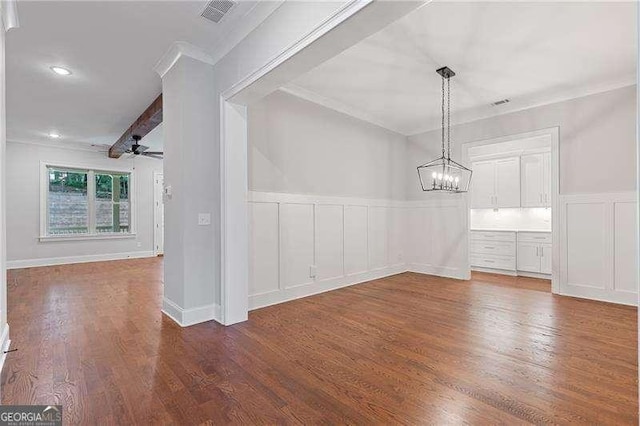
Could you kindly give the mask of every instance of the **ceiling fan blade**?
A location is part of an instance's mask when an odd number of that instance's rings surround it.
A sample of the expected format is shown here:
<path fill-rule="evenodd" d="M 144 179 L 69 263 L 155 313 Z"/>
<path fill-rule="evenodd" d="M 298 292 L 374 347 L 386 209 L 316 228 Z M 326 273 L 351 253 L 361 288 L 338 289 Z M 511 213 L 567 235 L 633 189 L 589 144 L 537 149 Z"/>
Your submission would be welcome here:
<path fill-rule="evenodd" d="M 144 155 L 163 155 L 163 152 L 161 151 L 146 151 L 141 153 Z"/>

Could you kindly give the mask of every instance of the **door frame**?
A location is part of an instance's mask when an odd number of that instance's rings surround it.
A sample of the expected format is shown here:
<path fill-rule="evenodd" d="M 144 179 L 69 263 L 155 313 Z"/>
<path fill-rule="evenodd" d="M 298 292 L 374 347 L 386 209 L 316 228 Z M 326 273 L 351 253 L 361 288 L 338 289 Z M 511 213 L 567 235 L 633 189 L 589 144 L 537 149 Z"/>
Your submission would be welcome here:
<path fill-rule="evenodd" d="M 154 257 L 164 253 L 164 235 L 162 235 L 163 244 L 162 251 L 158 250 L 158 243 L 160 239 L 160 231 L 159 227 L 160 219 L 159 209 L 163 202 L 164 184 L 159 182 L 158 179 L 161 176 L 163 180 L 163 172 L 153 171 L 153 201 L 154 205 L 153 210 L 153 249 Z M 160 186 L 160 191 L 158 191 L 158 186 Z"/>
<path fill-rule="evenodd" d="M 493 138 L 474 141 L 462 144 L 462 158 L 468 165 L 470 161 L 468 152 L 470 148 L 487 145 L 512 141 L 522 139 L 526 139 L 544 136 L 549 137 L 551 145 L 551 180 L 552 192 L 551 196 L 552 222 L 552 293 L 557 294 L 561 293 L 560 284 L 560 235 L 562 234 L 560 216 L 560 192 L 559 169 L 559 127 L 551 127 L 532 131 Z M 467 233 L 469 232 L 470 226 L 470 215 L 468 214 L 470 207 L 470 197 L 465 197 L 465 201 L 467 214 Z M 470 274 L 471 269 L 469 257 L 467 255 L 467 268 Z"/>

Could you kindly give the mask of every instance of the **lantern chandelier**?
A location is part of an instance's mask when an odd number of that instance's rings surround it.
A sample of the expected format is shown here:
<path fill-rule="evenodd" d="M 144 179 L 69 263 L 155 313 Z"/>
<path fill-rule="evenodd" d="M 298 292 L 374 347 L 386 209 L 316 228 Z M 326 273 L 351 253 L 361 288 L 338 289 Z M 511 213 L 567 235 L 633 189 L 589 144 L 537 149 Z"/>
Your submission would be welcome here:
<path fill-rule="evenodd" d="M 445 66 L 435 71 L 441 76 L 442 82 L 442 103 L 441 107 L 442 115 L 442 155 L 438 158 L 422 165 L 417 168 L 422 190 L 426 192 L 431 191 L 436 191 L 452 193 L 463 193 L 468 191 L 469 186 L 471 179 L 472 171 L 451 159 L 450 128 L 450 80 L 455 74 L 451 69 Z M 446 86 L 446 115 L 445 112 L 445 84 Z M 446 154 L 445 152 L 445 139 L 447 144 Z"/>

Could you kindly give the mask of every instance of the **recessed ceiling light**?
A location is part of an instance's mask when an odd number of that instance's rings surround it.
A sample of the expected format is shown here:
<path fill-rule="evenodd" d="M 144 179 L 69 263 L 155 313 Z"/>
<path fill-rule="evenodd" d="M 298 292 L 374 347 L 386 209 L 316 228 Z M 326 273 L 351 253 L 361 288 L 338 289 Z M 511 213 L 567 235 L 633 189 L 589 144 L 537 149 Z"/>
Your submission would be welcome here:
<path fill-rule="evenodd" d="M 60 138 L 60 135 L 56 132 L 51 132 L 47 135 L 51 138 L 54 139 Z"/>
<path fill-rule="evenodd" d="M 73 73 L 69 70 L 65 68 L 56 66 L 53 66 L 49 68 L 55 73 L 59 75 L 67 76 L 72 74 Z"/>

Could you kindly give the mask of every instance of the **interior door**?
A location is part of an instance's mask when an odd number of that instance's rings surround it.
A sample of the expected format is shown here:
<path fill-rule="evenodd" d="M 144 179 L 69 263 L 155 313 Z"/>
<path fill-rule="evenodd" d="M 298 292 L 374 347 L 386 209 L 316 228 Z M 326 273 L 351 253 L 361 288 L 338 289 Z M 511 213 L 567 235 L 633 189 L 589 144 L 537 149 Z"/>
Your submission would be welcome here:
<path fill-rule="evenodd" d="M 546 274 L 552 274 L 552 244 L 545 244 L 540 246 L 540 272 Z"/>
<path fill-rule="evenodd" d="M 533 243 L 518 243 L 517 250 L 517 270 L 525 272 L 540 272 L 539 244 Z"/>
<path fill-rule="evenodd" d="M 521 156 L 521 197 L 522 207 L 541 207 L 545 205 L 545 197 L 546 193 L 544 183 L 543 162 L 543 154 L 530 154 Z"/>
<path fill-rule="evenodd" d="M 494 208 L 495 182 L 495 161 L 483 161 L 473 163 L 472 167 L 473 173 L 473 178 L 471 184 L 471 208 Z"/>
<path fill-rule="evenodd" d="M 162 255 L 164 251 L 164 201 L 163 194 L 164 190 L 163 175 L 162 173 L 154 173 L 154 251 L 155 255 Z"/>
<path fill-rule="evenodd" d="M 495 207 L 508 208 L 515 208 L 520 207 L 520 157 L 512 157 L 495 161 L 495 176 L 496 200 Z"/>

